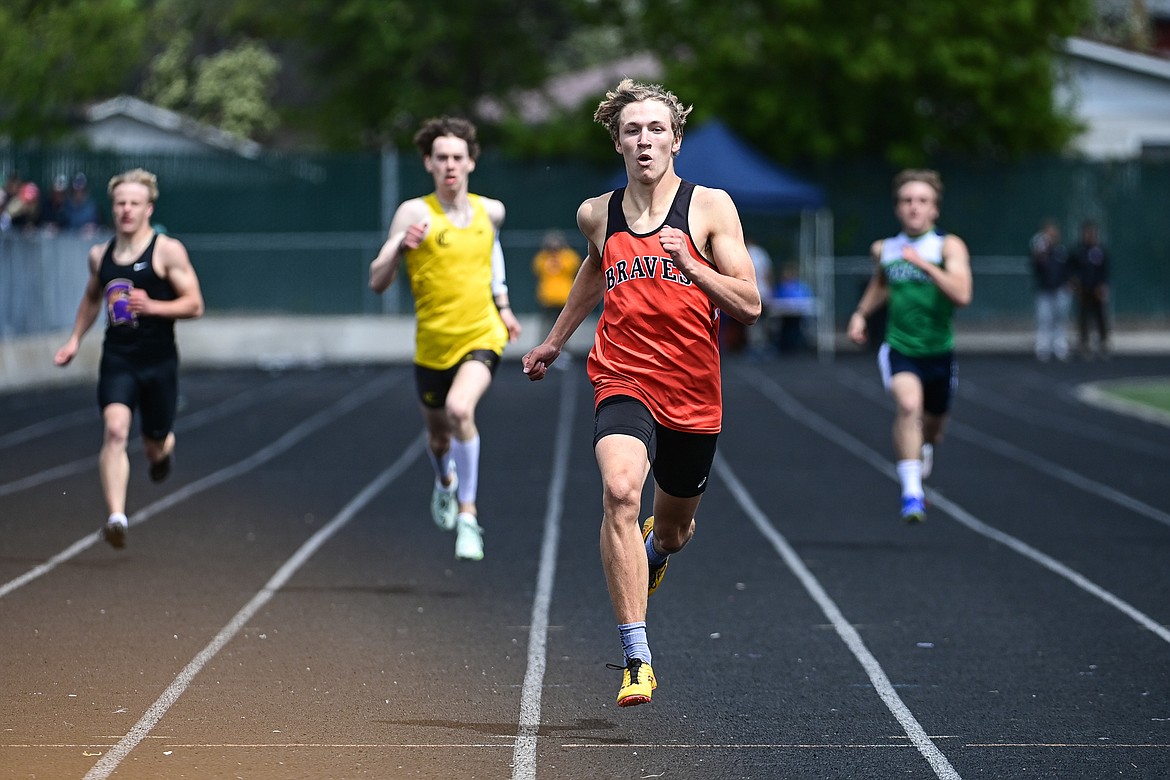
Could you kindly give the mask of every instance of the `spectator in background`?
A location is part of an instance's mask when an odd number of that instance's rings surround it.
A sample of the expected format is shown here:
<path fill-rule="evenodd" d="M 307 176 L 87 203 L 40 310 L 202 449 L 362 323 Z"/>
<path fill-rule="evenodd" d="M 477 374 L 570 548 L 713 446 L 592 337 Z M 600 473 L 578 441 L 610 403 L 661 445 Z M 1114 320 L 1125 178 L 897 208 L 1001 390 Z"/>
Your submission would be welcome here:
<path fill-rule="evenodd" d="M 91 234 L 96 231 L 100 223 L 100 216 L 97 207 L 90 194 L 87 182 L 87 176 L 83 173 L 77 173 L 73 180 L 71 188 L 71 195 L 64 210 L 65 218 L 64 229 L 80 231 L 86 234 Z M 160 229 L 156 226 L 157 232 L 165 232 Z"/>
<path fill-rule="evenodd" d="M 777 346 L 782 353 L 792 353 L 807 350 L 807 341 L 804 329 L 805 320 L 814 312 L 815 300 L 812 289 L 800 278 L 797 265 L 793 263 L 785 263 L 781 269 L 780 280 L 775 289 L 774 307 L 779 310 L 779 329 Z"/>
<path fill-rule="evenodd" d="M 1080 353 L 1083 358 L 1091 360 L 1094 356 L 1091 340 L 1091 331 L 1094 324 L 1097 335 L 1096 353 L 1107 359 L 1109 330 L 1108 311 L 1110 261 L 1109 254 L 1100 241 L 1099 226 L 1095 221 L 1087 220 L 1082 223 L 1079 244 L 1072 250 L 1069 260 L 1074 276 L 1079 302 L 1079 319 Z"/>
<path fill-rule="evenodd" d="M 767 250 L 750 238 L 745 242 L 755 270 L 757 287 L 762 301 L 766 301 L 772 298 L 773 294 L 774 273 L 772 259 Z"/>
<path fill-rule="evenodd" d="M 54 180 L 53 186 L 45 196 L 42 206 L 42 227 L 49 231 L 56 231 L 62 229 L 66 226 L 66 218 L 65 209 L 70 194 L 68 177 L 59 174 Z"/>
<path fill-rule="evenodd" d="M 729 353 L 739 353 L 752 346 L 752 341 L 766 341 L 767 320 L 760 322 L 753 338 L 752 328 L 733 317 L 725 316 L 720 311 L 719 324 L 719 340 L 721 351 Z M 765 249 L 750 238 L 744 240 L 755 271 L 757 288 L 762 302 L 766 302 L 772 299 L 772 286 L 774 277 L 771 257 Z"/>
<path fill-rule="evenodd" d="M 570 290 L 582 261 L 581 255 L 567 244 L 563 232 L 556 230 L 549 230 L 544 236 L 541 248 L 533 258 L 532 269 L 537 282 L 536 293 L 537 301 L 541 308 L 541 330 L 546 333 L 551 329 L 565 304 Z"/>
<path fill-rule="evenodd" d="M 1067 249 L 1062 242 L 1059 228 L 1054 219 L 1045 219 L 1040 230 L 1030 240 L 1030 257 L 1035 286 L 1035 317 L 1036 321 L 1035 354 L 1040 361 L 1045 362 L 1054 357 L 1061 361 L 1067 360 L 1069 356 L 1067 325 L 1071 309 L 1071 291 L 1069 287 L 1069 269 Z"/>
<path fill-rule="evenodd" d="M 3 229 L 22 230 L 28 230 L 36 228 L 40 223 L 41 204 L 39 187 L 31 181 L 21 183 L 14 197 L 10 197 L 6 202 L 3 213 L 3 220 L 0 225 Z"/>
<path fill-rule="evenodd" d="M 14 170 L 10 172 L 5 181 L 4 187 L 0 192 L 0 215 L 4 212 L 8 202 L 17 195 L 22 181 L 18 172 Z"/>
<path fill-rule="evenodd" d="M 755 270 L 757 287 L 760 295 L 761 301 L 766 303 L 773 298 L 775 276 L 772 258 L 765 248 L 749 237 L 745 242 Z M 766 348 L 767 336 L 767 318 L 765 317 L 754 326 L 745 326 L 747 335 L 747 343 L 750 348 Z"/>

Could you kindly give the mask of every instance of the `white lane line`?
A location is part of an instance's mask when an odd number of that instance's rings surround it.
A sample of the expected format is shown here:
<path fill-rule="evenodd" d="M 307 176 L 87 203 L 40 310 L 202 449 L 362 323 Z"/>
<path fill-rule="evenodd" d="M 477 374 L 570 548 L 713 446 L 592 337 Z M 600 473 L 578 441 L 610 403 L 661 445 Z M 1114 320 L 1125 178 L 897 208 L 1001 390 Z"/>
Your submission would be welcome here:
<path fill-rule="evenodd" d="M 905 750 L 914 748 L 912 744 L 894 744 L 882 743 L 872 744 L 858 743 L 854 744 L 826 743 L 822 744 L 810 743 L 627 743 L 615 744 L 593 743 L 570 743 L 559 745 L 563 748 L 592 749 L 603 749 L 624 748 L 628 750 L 639 749 L 693 749 L 716 750 L 773 750 L 806 749 L 818 750 L 825 749 L 866 749 L 883 748 Z"/>
<path fill-rule="evenodd" d="M 1034 469 L 1081 490 L 1090 493 L 1162 524 L 1170 526 L 1170 514 L 1108 486 L 1028 452 L 1009 443 L 984 434 L 969 426 L 951 421 L 948 431 L 1003 457 Z"/>
<path fill-rule="evenodd" d="M 42 420 L 0 436 L 0 449 L 16 445 L 96 419 L 100 419 L 96 408 L 86 408 L 63 414 L 50 419 Z"/>
<path fill-rule="evenodd" d="M 1170 449 L 1163 443 L 1127 433 L 1083 419 L 1072 420 L 1048 409 L 1022 403 L 1016 399 L 1009 400 L 983 388 L 968 377 L 964 377 L 959 386 L 959 397 L 963 404 L 977 405 L 994 411 L 1006 417 L 1052 430 L 1097 442 L 1125 448 L 1141 454 L 1162 458 L 1170 457 Z M 1087 402 L 1080 388 L 1074 388 L 1071 392 L 1061 388 L 1058 397 L 1069 404 Z"/>
<path fill-rule="evenodd" d="M 303 421 L 275 441 L 242 460 L 188 484 L 140 510 L 129 518 L 129 525 L 134 526 L 196 494 L 246 473 L 290 449 L 300 441 L 393 386 L 402 375 L 394 374 L 388 378 L 381 377 L 353 391 L 332 405 Z M 87 535 L 32 569 L 0 586 L 0 599 L 49 572 L 99 542 L 100 533 L 96 532 Z"/>
<path fill-rule="evenodd" d="M 1170 427 L 1170 413 L 1159 409 L 1112 394 L 1108 391 L 1111 387 L 1145 384 L 1163 384 L 1165 379 L 1135 378 L 1086 383 L 1076 388 L 1074 395 L 1084 403 L 1107 409 L 1113 412 L 1132 416 L 1144 421 Z"/>
<path fill-rule="evenodd" d="M 142 742 L 187 689 L 194 678 L 218 653 L 321 547 L 330 538 L 347 524 L 361 509 L 412 465 L 422 453 L 426 433 L 422 433 L 404 450 L 397 460 L 364 488 L 332 519 L 305 542 L 277 571 L 270 579 L 191 662 L 187 665 L 130 731 L 99 760 L 85 776 L 85 780 L 102 780 L 109 777 L 132 750 Z"/>
<path fill-rule="evenodd" d="M 960 776 L 901 699 L 880 664 L 868 649 L 857 631 L 843 615 L 835 603 L 782 535 L 770 522 L 732 471 L 722 456 L 716 455 L 715 469 L 759 531 L 769 541 L 828 619 L 835 630 L 862 666 L 879 697 L 898 721 L 913 745 L 928 762 L 940 780 L 958 780 Z"/>
<path fill-rule="evenodd" d="M 882 749 L 911 749 L 911 744 L 862 743 L 851 744 L 835 743 L 777 743 L 773 744 L 683 743 L 624 743 L 616 744 L 594 743 L 570 743 L 560 744 L 560 748 L 633 750 L 638 749 L 705 749 L 728 750 L 823 750 Z M 1170 748 L 1170 744 L 1096 743 L 963 743 L 963 748 L 1018 748 L 1031 749 L 1035 748 L 1106 749 L 1153 749 L 1162 750 Z M 932 739 L 950 739 L 953 737 L 932 737 Z"/>
<path fill-rule="evenodd" d="M 1097 585 L 1071 568 L 1013 536 L 987 525 L 933 489 L 927 489 L 926 493 L 929 501 L 949 514 L 953 519 L 977 533 L 1000 543 L 1067 580 L 1079 588 L 1117 609 L 1170 644 L 1170 631 L 1128 603 Z M 895 481 L 897 476 L 895 467 L 867 445 L 803 406 L 783 390 L 775 381 L 760 372 L 743 370 L 753 375 L 758 389 L 794 420 L 814 430 Z"/>
<path fill-rule="evenodd" d="M 290 391 L 289 383 L 274 382 L 240 393 L 213 406 L 190 415 L 184 415 L 176 420 L 176 433 L 182 433 L 195 429 L 226 415 L 242 410 L 262 401 L 266 401 Z M 65 477 L 96 469 L 97 457 L 96 453 L 0 485 L 0 497 L 15 493 Z M 96 409 L 85 413 L 86 419 L 93 420 L 100 428 L 101 422 L 100 412 Z M 143 450 L 141 439 L 136 439 L 127 446 L 129 454 Z"/>
<path fill-rule="evenodd" d="M 0 449 L 2 449 L 85 423 L 100 422 L 102 415 L 94 402 L 80 409 L 33 423 L 23 428 L 0 435 Z M 196 419 L 210 415 L 212 419 L 217 416 L 223 416 L 220 407 L 226 408 L 233 406 L 244 408 L 253 404 L 260 399 L 249 397 L 260 393 L 266 399 L 271 397 L 277 392 L 286 392 L 279 379 L 268 384 L 251 388 L 213 406 L 190 415 L 183 415 L 176 424 L 177 428 L 184 425 L 188 428 L 195 427 L 207 421 Z M 269 388 L 276 387 L 275 393 Z"/>
<path fill-rule="evenodd" d="M 521 694 L 518 730 L 513 752 L 513 780 L 535 780 L 537 745 L 541 711 L 541 699 L 547 656 L 548 619 L 556 571 L 556 563 L 563 503 L 578 385 L 574 377 L 563 374 L 560 411 L 558 419 L 553 465 L 549 486 L 539 570 L 530 626 L 526 669 Z"/>
<path fill-rule="evenodd" d="M 984 523 L 953 502 L 934 491 L 928 491 L 929 502 L 943 509 L 957 521 L 980 534 L 995 541 L 1032 560 L 1052 572 L 1068 580 L 1078 587 L 1121 612 L 1166 642 L 1170 643 L 1170 630 L 1122 599 L 1101 587 L 1068 566 L 1022 541 Z"/>
<path fill-rule="evenodd" d="M 1104 499 L 1162 524 L 1170 526 L 1170 514 L 1113 488 L 1035 455 L 1008 442 L 982 433 L 968 425 L 952 420 L 948 422 L 948 432 L 996 454 L 1046 474 L 1069 485 Z M 878 402 L 872 385 L 863 385 L 854 376 L 843 377 L 842 384 L 872 401 Z"/>
<path fill-rule="evenodd" d="M 48 483 L 57 479 L 96 469 L 98 460 L 97 453 L 35 473 L 31 475 L 0 485 L 0 497 L 8 495 Z M 128 447 L 128 452 L 132 453 L 141 449 L 141 442 L 136 442 Z"/>

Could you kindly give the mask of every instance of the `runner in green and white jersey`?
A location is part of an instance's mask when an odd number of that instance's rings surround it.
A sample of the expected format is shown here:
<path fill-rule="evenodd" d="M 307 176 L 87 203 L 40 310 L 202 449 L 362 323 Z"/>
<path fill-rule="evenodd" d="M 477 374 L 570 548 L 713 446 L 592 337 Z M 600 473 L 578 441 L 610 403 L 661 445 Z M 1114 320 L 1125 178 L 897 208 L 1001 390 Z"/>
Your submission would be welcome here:
<path fill-rule="evenodd" d="M 958 376 L 954 350 L 953 316 L 955 309 L 971 303 L 973 290 L 968 248 L 959 237 L 936 229 L 943 187 L 940 176 L 933 170 L 907 169 L 894 176 L 893 183 L 895 213 L 903 229 L 895 236 L 875 241 L 870 248 L 875 270 L 848 324 L 848 336 L 858 345 L 867 342 L 868 318 L 883 306 L 887 307 L 885 339 L 878 353 L 883 382 L 895 403 L 893 442 L 902 494 L 901 517 L 913 524 L 925 520 L 923 480 L 931 472 L 934 446 L 941 440 Z"/>

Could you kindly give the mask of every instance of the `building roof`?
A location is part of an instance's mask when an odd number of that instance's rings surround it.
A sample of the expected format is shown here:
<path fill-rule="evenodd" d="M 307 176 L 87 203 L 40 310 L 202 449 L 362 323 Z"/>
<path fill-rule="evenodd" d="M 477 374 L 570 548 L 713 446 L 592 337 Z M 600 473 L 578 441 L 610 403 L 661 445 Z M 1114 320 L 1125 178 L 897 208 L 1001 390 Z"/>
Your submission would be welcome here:
<path fill-rule="evenodd" d="M 508 99 L 525 122 L 538 123 L 548 121 L 557 111 L 572 110 L 610 89 L 622 78 L 651 79 L 661 78 L 664 69 L 655 55 L 642 52 L 615 61 L 553 77 L 542 88 L 521 91 L 510 95 Z M 507 114 L 506 102 L 493 98 L 483 98 L 476 106 L 478 116 L 488 120 L 499 121 Z"/>
<path fill-rule="evenodd" d="M 90 106 L 85 114 L 89 125 L 83 132 L 95 145 L 119 148 L 128 142 L 139 150 L 150 143 L 141 136 L 137 138 L 123 138 L 127 125 L 138 126 L 141 132 L 152 134 L 155 145 L 168 138 L 167 148 L 174 148 L 178 142 L 191 146 L 202 146 L 251 158 L 257 157 L 262 149 L 260 144 L 206 124 L 189 117 L 130 96 L 122 95 Z M 101 133 L 102 124 L 117 128 L 117 132 Z"/>
<path fill-rule="evenodd" d="M 1170 82 L 1170 60 L 1143 54 L 1081 38 L 1072 37 L 1064 40 L 1064 51 L 1074 57 L 1090 60 L 1100 64 L 1125 70 Z"/>
<path fill-rule="evenodd" d="M 1056 96 L 1087 129 L 1074 143 L 1076 150 L 1092 158 L 1131 158 L 1149 154 L 1163 155 L 1170 147 L 1170 61 L 1079 38 L 1069 38 L 1064 43 L 1065 62 Z"/>

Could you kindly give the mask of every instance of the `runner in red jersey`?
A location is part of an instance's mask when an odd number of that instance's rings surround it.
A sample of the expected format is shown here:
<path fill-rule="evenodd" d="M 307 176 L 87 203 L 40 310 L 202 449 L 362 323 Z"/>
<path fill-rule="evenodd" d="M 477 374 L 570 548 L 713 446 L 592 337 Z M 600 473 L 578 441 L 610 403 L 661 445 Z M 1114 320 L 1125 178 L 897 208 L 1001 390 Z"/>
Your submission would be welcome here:
<path fill-rule="evenodd" d="M 705 292 L 677 268 L 671 255 L 663 249 L 661 231 L 668 227 L 681 231 L 686 253 L 713 267 L 695 247 L 689 231 L 688 216 L 695 185 L 680 180 L 664 223 L 645 235 L 630 229 L 623 211 L 624 187 L 609 196 L 605 241 L 601 261 L 605 286 L 604 307 L 593 349 L 589 355 L 588 370 L 598 404 L 616 395 L 632 396 L 648 407 L 656 421 L 678 431 L 714 434 L 719 432 L 722 414 L 717 309 Z"/>
<path fill-rule="evenodd" d="M 523 369 L 531 380 L 541 380 L 584 318 L 604 299 L 604 307 L 587 365 L 596 400 L 594 447 L 603 483 L 602 560 L 624 653 L 623 680 L 617 700 L 620 707 L 648 703 L 657 684 L 646 634 L 646 599 L 661 583 L 669 555 L 681 550 L 694 534 L 694 515 L 707 485 L 722 413 L 717 321 L 720 312 L 750 325 L 760 317 L 761 302 L 737 210 L 726 192 L 682 181 L 673 167 L 690 109 L 660 85 L 644 85 L 625 79 L 600 104 L 593 118 L 609 130 L 616 151 L 624 157 L 628 186 L 585 201 L 577 211 L 578 225 L 588 242 L 588 252 L 565 307 L 543 343 L 523 357 Z M 639 525 L 641 490 L 652 469 L 655 482 L 653 514 Z"/>

